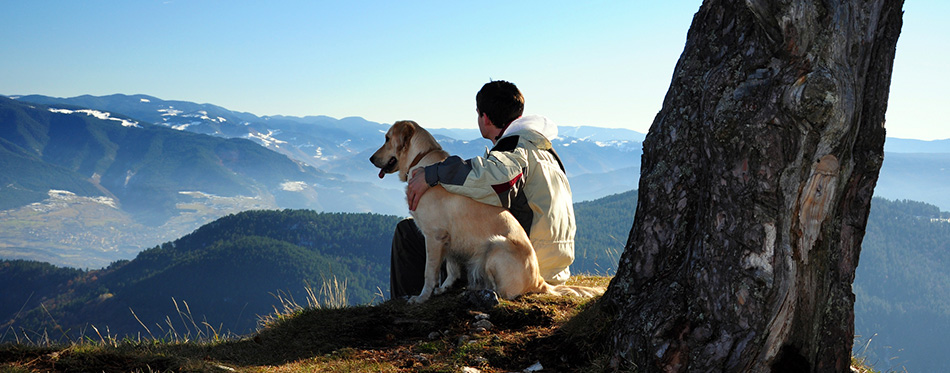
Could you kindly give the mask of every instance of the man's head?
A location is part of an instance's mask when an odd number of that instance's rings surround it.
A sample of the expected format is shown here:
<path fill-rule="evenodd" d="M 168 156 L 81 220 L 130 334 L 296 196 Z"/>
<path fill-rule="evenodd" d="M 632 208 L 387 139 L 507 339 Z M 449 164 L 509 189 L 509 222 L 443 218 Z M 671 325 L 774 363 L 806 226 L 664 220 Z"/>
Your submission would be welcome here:
<path fill-rule="evenodd" d="M 505 128 L 513 121 L 522 116 L 524 108 L 524 97 L 514 84 L 506 81 L 497 80 L 486 83 L 476 95 L 476 108 L 479 116 L 486 115 L 493 125 L 498 128 Z"/>

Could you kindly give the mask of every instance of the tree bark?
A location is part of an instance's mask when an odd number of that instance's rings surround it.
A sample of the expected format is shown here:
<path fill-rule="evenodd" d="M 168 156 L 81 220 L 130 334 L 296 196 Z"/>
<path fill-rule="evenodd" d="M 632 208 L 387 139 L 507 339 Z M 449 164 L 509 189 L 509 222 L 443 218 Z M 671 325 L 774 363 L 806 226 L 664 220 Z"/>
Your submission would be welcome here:
<path fill-rule="evenodd" d="M 833 1 L 785 0 L 706 0 L 695 16 L 665 100 L 645 140 L 636 217 L 616 274 L 601 303 L 613 319 L 611 367 L 644 371 L 849 371 L 853 332 L 853 282 L 874 186 L 883 160 L 884 120 L 896 43 L 902 23 L 902 0 Z"/>

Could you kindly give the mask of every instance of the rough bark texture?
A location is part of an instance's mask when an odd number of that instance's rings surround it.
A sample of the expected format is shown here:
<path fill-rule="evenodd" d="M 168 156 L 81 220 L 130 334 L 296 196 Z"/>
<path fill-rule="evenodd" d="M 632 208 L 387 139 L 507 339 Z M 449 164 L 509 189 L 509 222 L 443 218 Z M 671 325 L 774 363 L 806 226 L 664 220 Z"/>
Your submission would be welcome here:
<path fill-rule="evenodd" d="M 849 371 L 853 332 L 853 294 L 851 289 L 873 191 L 883 159 L 884 120 L 895 48 L 902 21 L 902 0 L 812 1 L 803 0 L 707 0 L 696 14 L 662 108 L 645 139 L 636 218 L 615 278 L 601 301 L 615 319 L 611 363 L 615 368 L 643 371 Z"/>

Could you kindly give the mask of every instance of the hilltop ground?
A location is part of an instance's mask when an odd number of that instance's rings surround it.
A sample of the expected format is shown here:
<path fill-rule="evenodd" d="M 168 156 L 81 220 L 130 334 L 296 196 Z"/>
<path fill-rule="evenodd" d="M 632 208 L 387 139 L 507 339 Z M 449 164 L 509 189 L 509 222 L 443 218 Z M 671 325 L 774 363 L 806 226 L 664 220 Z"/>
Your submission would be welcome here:
<path fill-rule="evenodd" d="M 291 307 L 266 317 L 260 330 L 252 335 L 236 338 L 221 337 L 207 327 L 195 342 L 190 335 L 117 339 L 92 328 L 84 340 L 66 345 L 44 346 L 17 344 L 0 345 L 0 373 L 27 372 L 289 372 L 309 371 L 330 372 L 605 372 L 608 322 L 599 311 L 597 303 L 591 299 L 545 295 L 527 295 L 480 312 L 466 306 L 466 293 L 457 290 L 434 298 L 421 305 L 412 305 L 403 300 L 392 300 L 377 305 L 336 308 L 309 308 Z M 594 276 L 573 276 L 568 284 L 607 287 L 611 278 Z M 852 358 L 852 372 L 875 372 L 858 358 Z"/>
<path fill-rule="evenodd" d="M 138 338 L 119 340 L 91 330 L 83 342 L 60 346 L 28 346 L 11 344 L 0 346 L 0 372 L 140 371 L 277 372 L 315 371 L 346 372 L 378 371 L 387 372 L 419 371 L 448 372 L 476 369 L 483 372 L 602 370 L 604 363 L 598 354 L 603 351 L 601 340 L 606 323 L 593 321 L 599 314 L 590 299 L 541 295 L 524 296 L 513 301 L 503 301 L 497 306 L 482 312 L 465 307 L 464 292 L 456 291 L 432 299 L 422 305 L 411 305 L 403 300 L 392 300 L 377 305 L 346 307 L 339 309 L 306 309 L 272 316 L 258 332 L 249 336 L 231 339 L 210 335 L 207 342 L 187 342 L 188 336 L 170 341 Z M 607 287 L 608 277 L 574 276 L 570 284 Z"/>

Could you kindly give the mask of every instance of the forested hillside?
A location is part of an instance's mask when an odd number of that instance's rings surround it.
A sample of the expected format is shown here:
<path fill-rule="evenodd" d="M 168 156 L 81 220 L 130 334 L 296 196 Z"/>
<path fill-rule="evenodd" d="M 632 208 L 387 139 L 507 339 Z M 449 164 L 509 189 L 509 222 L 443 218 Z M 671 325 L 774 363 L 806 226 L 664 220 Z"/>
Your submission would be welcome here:
<path fill-rule="evenodd" d="M 321 285 L 335 281 L 345 284 L 348 304 L 361 304 L 380 299 L 388 287 L 388 260 L 393 227 L 400 218 L 373 214 L 318 213 L 310 210 L 285 210 L 281 211 L 250 211 L 227 216 L 208 224 L 180 239 L 143 251 L 134 260 L 117 262 L 102 270 L 80 271 L 21 261 L 0 261 L 0 292 L 3 296 L 3 330 L 36 331 L 51 330 L 55 324 L 63 327 L 69 335 L 82 334 L 91 324 L 101 328 L 108 327 L 111 333 L 121 335 L 145 332 L 136 317 L 152 330 L 167 330 L 166 317 L 177 320 L 176 304 L 182 311 L 186 302 L 192 316 L 224 331 L 241 334 L 253 331 L 260 316 L 272 313 L 280 304 L 277 295 L 307 305 L 307 286 L 314 287 L 319 302 L 338 294 L 321 294 Z M 2 333 L 9 339 L 14 335 Z"/>
<path fill-rule="evenodd" d="M 633 222 L 637 201 L 637 190 L 608 196 L 597 200 L 575 203 L 574 207 L 577 230 L 575 238 L 575 261 L 571 268 L 572 273 L 585 273 L 601 275 L 613 275 L 616 271 L 620 256 L 624 249 Z"/>
<path fill-rule="evenodd" d="M 6 321 L 23 309 L 28 309 L 36 306 L 41 299 L 50 299 L 57 296 L 64 291 L 68 284 L 83 275 L 84 271 L 76 269 L 57 267 L 47 263 L 31 261 L 15 260 L 13 261 L 0 261 L 0 314 L 1 320 Z"/>
<path fill-rule="evenodd" d="M 855 333 L 857 338 L 854 352 L 861 353 L 868 344 L 867 354 L 874 366 L 882 370 L 906 368 L 910 371 L 949 371 L 950 367 L 946 357 L 950 349 L 950 285 L 950 226 L 948 212 L 941 212 L 936 206 L 914 201 L 892 201 L 874 198 L 853 289 L 856 296 L 855 309 Z"/>

